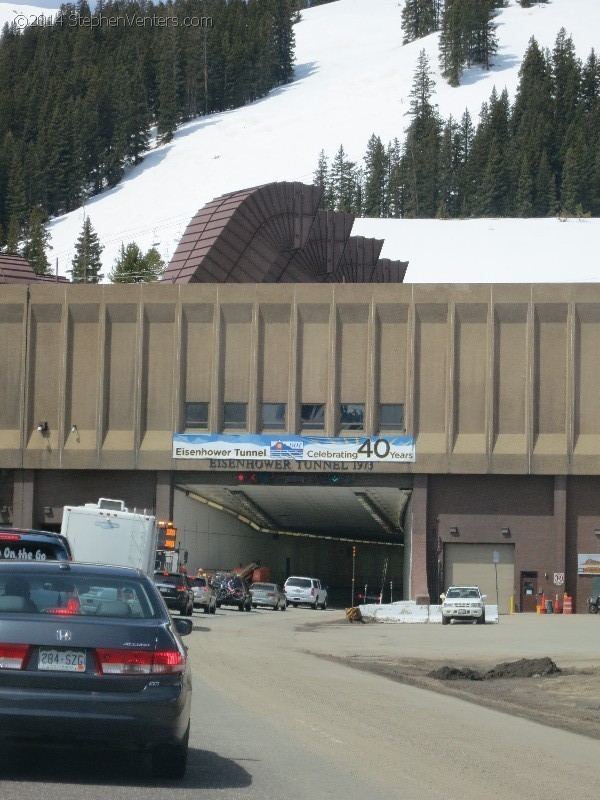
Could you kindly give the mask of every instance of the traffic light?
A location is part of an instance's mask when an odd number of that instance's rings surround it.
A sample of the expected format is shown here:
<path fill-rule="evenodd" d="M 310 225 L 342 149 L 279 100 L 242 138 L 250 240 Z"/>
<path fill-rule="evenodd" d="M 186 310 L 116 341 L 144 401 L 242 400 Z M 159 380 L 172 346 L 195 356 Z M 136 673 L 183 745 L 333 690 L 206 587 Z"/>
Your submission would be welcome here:
<path fill-rule="evenodd" d="M 256 473 L 241 472 L 236 475 L 236 479 L 239 484 L 249 483 L 254 484 L 258 483 L 258 478 Z"/>

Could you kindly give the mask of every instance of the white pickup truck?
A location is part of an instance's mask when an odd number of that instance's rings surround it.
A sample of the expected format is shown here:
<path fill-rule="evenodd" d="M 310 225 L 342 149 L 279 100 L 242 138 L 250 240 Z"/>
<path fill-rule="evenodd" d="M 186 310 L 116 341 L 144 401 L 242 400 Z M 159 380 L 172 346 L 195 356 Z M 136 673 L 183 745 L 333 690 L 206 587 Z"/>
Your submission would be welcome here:
<path fill-rule="evenodd" d="M 486 595 L 482 595 L 478 586 L 450 586 L 444 594 L 441 594 L 442 604 L 441 608 L 442 616 L 442 624 L 449 624 L 452 619 L 464 619 L 476 620 L 477 624 L 485 624 L 485 605 Z"/>

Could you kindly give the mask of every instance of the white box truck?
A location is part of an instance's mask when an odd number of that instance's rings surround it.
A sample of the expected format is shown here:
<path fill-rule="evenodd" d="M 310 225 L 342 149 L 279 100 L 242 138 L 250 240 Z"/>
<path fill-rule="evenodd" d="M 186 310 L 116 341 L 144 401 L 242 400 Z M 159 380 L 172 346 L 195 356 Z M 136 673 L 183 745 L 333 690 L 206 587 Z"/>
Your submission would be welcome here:
<path fill-rule="evenodd" d="M 135 567 L 150 575 L 154 573 L 158 534 L 155 516 L 146 513 L 130 512 L 125 506 L 124 501 L 100 498 L 97 503 L 80 506 L 64 506 L 61 533 L 70 542 L 74 561 Z"/>

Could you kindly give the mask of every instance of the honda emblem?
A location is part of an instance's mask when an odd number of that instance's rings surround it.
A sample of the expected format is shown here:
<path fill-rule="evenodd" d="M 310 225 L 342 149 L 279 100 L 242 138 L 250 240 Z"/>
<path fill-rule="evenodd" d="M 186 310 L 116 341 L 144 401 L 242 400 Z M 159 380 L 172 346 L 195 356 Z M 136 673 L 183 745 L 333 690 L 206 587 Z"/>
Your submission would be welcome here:
<path fill-rule="evenodd" d="M 71 640 L 72 634 L 70 630 L 64 629 L 59 629 L 56 633 L 57 639 L 62 642 Z"/>

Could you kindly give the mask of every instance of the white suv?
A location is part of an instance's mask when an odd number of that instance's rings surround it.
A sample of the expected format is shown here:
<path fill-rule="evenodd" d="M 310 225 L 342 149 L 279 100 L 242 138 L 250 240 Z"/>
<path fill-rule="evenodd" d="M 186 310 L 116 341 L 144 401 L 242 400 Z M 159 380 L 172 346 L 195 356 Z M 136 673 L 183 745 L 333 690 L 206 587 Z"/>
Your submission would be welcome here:
<path fill-rule="evenodd" d="M 318 579 L 307 577 L 289 576 L 285 582 L 283 587 L 288 603 L 296 607 L 300 604 L 307 604 L 316 610 L 319 606 L 324 610 L 327 606 L 327 590 Z"/>
<path fill-rule="evenodd" d="M 446 593 L 441 595 L 442 603 L 442 624 L 449 624 L 452 619 L 465 619 L 476 620 L 477 624 L 485 624 L 485 605 L 486 595 L 481 594 L 479 587 L 475 586 L 452 586 L 447 589 Z"/>

